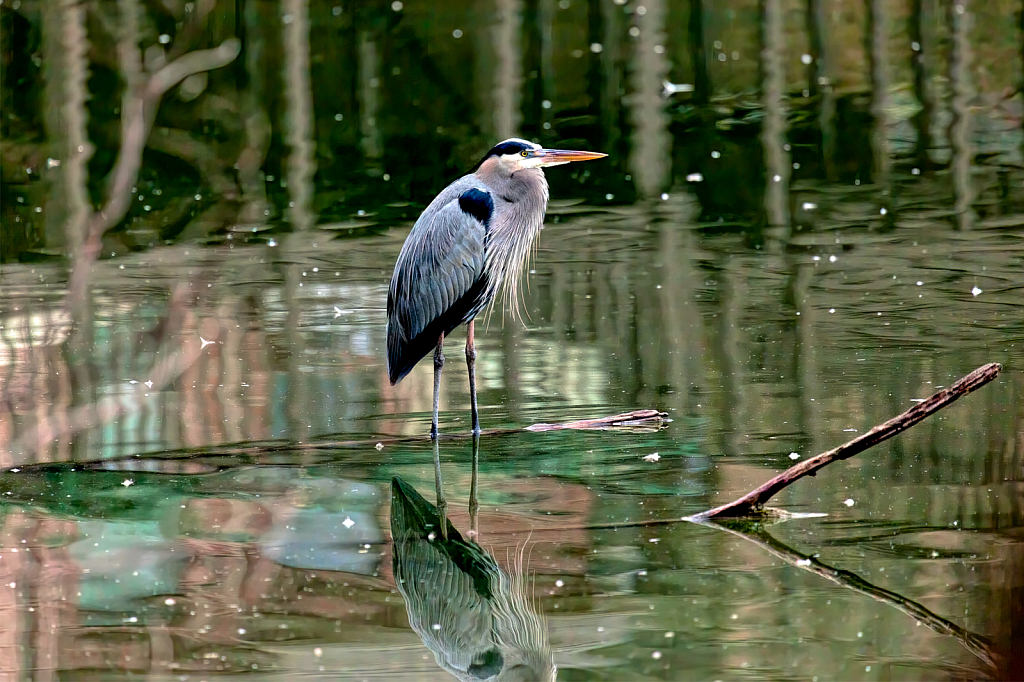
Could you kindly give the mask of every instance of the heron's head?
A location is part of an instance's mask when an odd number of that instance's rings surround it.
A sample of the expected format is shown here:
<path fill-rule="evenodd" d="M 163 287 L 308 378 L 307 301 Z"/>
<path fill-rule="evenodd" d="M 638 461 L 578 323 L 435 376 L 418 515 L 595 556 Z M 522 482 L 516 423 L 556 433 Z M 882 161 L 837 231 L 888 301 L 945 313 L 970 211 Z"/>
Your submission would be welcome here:
<path fill-rule="evenodd" d="M 595 152 L 543 148 L 539 145 L 519 138 L 510 138 L 494 146 L 472 170 L 489 174 L 499 173 L 509 175 L 521 170 L 533 168 L 540 168 L 565 164 L 569 162 L 591 160 L 606 157 L 606 154 Z"/>

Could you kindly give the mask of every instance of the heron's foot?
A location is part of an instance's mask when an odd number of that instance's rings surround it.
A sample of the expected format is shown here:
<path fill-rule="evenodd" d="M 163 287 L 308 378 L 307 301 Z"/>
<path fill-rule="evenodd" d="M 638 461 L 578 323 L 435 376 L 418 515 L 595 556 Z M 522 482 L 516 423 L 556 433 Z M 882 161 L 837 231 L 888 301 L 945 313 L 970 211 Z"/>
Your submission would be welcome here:
<path fill-rule="evenodd" d="M 472 428 L 471 433 L 472 435 L 476 436 L 480 436 L 482 432 L 481 427 L 480 429 L 479 423 Z"/>
<path fill-rule="evenodd" d="M 436 426 L 432 426 L 430 433 L 430 436 L 431 440 L 437 440 L 439 436 L 438 430 Z"/>

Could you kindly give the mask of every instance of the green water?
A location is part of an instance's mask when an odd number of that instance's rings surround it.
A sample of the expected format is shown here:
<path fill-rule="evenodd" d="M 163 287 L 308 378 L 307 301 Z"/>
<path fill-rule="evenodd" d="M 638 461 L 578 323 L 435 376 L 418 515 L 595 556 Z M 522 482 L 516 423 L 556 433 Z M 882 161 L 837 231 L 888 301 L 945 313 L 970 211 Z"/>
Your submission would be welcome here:
<path fill-rule="evenodd" d="M 514 133 L 551 145 L 607 151 L 609 159 L 548 170 L 552 199 L 526 283 L 522 322 L 495 310 L 476 327 L 481 424 L 475 519 L 468 510 L 474 459 L 462 330 L 450 339 L 441 392 L 441 473 L 452 526 L 485 550 L 505 575 L 525 574 L 522 589 L 562 680 L 827 680 L 1014 679 L 1019 673 L 1024 584 L 1024 373 L 1024 217 L 1019 32 L 1009 3 L 971 3 L 962 14 L 931 6 L 841 3 L 828 12 L 773 3 L 514 1 L 435 7 L 425 3 L 218 2 L 193 26 L 183 3 L 143 4 L 136 44 L 176 55 L 243 37 L 239 58 L 163 95 L 124 219 L 107 230 L 81 306 L 68 303 L 68 258 L 91 212 L 108 199 L 122 120 L 117 7 L 85 3 L 86 68 L 52 40 L 77 20 L 27 1 L 3 4 L 3 165 L 0 300 L 0 680 L 215 679 L 452 680 L 416 630 L 394 578 L 390 488 L 396 475 L 434 502 L 430 362 L 392 388 L 384 375 L 384 309 L 390 273 L 412 222 L 431 198 L 497 141 Z M 989 361 L 1003 363 L 1000 378 L 900 436 L 784 489 L 770 503 L 795 515 L 781 522 L 720 527 L 684 519 L 749 491 L 784 469 L 861 434 Z M 662 424 L 598 430 L 523 431 L 528 425 L 597 418 L 646 407 L 666 413 Z M 89 143 L 89 159 L 60 156 L 82 134 Z M 917 74 L 910 42 L 923 46 Z"/>

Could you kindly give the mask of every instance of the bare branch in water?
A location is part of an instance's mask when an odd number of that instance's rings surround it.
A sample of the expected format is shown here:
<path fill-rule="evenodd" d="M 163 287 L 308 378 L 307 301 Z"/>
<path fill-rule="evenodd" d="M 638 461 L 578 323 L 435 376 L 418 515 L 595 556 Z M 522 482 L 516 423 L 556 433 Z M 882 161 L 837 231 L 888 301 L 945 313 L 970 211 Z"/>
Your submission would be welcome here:
<path fill-rule="evenodd" d="M 104 233 L 124 219 L 130 205 L 132 188 L 137 182 L 144 152 L 161 98 L 167 91 L 191 75 L 223 67 L 235 59 L 242 48 L 237 38 L 226 39 L 218 48 L 189 52 L 161 67 L 147 77 L 138 43 L 138 0 L 121 0 L 122 32 L 118 47 L 120 68 L 126 84 L 121 106 L 121 142 L 117 159 L 109 177 L 107 195 L 103 206 L 92 214 L 88 222 L 84 243 L 79 251 L 73 255 L 73 267 L 68 286 L 72 312 L 81 310 L 87 295 L 88 279 L 92 264 L 99 255 Z"/>
<path fill-rule="evenodd" d="M 962 378 L 948 388 L 934 394 L 926 400 L 841 446 L 799 463 L 743 496 L 725 505 L 695 515 L 692 520 L 759 516 L 764 514 L 763 506 L 772 496 L 803 477 L 815 474 L 818 470 L 835 461 L 849 458 L 902 432 L 967 394 L 981 387 L 996 378 L 1003 367 L 997 363 L 990 363 L 979 368 Z"/>

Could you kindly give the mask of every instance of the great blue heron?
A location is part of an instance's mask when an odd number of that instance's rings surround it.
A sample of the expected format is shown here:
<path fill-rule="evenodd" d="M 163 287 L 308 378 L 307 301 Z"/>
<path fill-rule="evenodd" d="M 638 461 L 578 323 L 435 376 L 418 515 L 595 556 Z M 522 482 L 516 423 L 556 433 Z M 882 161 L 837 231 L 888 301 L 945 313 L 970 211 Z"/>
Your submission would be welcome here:
<path fill-rule="evenodd" d="M 466 354 L 469 377 L 473 433 L 480 433 L 475 376 L 474 318 L 495 296 L 502 287 L 513 317 L 517 315 L 518 281 L 538 232 L 542 229 L 549 193 L 542 167 L 605 157 L 603 153 L 549 149 L 514 137 L 495 145 L 471 171 L 445 188 L 420 215 L 401 250 L 390 285 L 387 303 L 387 366 L 391 385 L 398 383 L 429 351 L 434 350 L 434 383 L 431 437 L 437 438 L 440 377 L 444 362 L 443 339 L 461 324 L 468 323 Z"/>
<path fill-rule="evenodd" d="M 521 553 L 509 571 L 505 571 L 478 545 L 466 541 L 441 513 L 400 477 L 392 480 L 391 525 L 393 544 L 393 571 L 396 583 L 405 600 L 410 625 L 434 655 L 439 665 L 462 682 L 551 682 L 557 673 L 544 621 L 535 608 L 528 593 Z"/>

